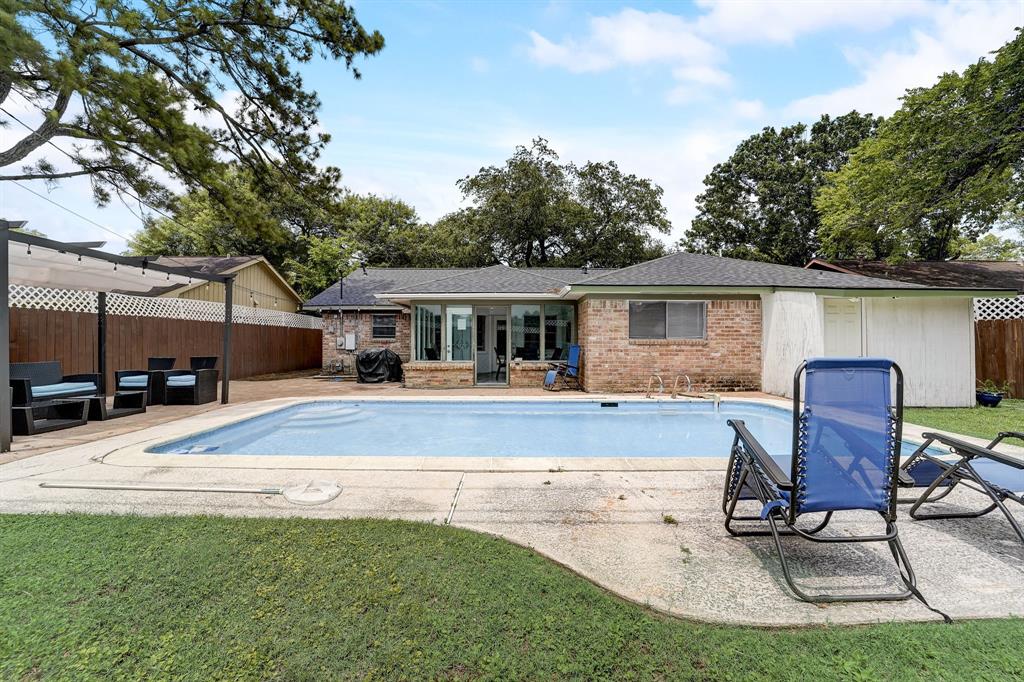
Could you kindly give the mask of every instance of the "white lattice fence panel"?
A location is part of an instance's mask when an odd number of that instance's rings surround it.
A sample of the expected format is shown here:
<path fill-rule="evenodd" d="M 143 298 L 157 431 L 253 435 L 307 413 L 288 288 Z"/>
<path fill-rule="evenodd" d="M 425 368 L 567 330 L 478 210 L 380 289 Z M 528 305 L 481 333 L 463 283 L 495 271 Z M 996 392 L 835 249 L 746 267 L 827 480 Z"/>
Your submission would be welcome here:
<path fill-rule="evenodd" d="M 280 326 L 311 329 L 322 329 L 322 322 L 320 318 L 272 309 L 234 305 L 233 310 L 233 321 L 237 323 L 246 324 Z"/>
<path fill-rule="evenodd" d="M 144 297 L 116 294 L 109 294 L 107 306 L 108 314 L 168 318 L 212 322 L 222 322 L 224 318 L 224 309 L 221 303 L 187 299 L 152 297 Z M 232 315 L 233 323 L 244 324 L 313 329 L 321 329 L 321 319 L 277 310 L 234 305 Z"/>
<path fill-rule="evenodd" d="M 76 312 L 97 313 L 97 293 L 90 291 L 73 290 L 38 287 L 15 284 L 8 285 L 10 307 Z"/>
<path fill-rule="evenodd" d="M 1024 296 L 1018 296 L 1014 298 L 982 298 L 974 299 L 975 320 L 995 320 L 1024 318 Z"/>

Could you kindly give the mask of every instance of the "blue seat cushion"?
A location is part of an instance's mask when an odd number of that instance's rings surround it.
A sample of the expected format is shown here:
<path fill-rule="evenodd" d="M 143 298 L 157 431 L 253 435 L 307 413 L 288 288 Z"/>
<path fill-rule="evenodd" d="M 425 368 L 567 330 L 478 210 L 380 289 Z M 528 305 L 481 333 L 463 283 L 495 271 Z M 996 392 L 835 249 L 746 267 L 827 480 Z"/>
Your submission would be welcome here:
<path fill-rule="evenodd" d="M 57 397 L 62 395 L 89 392 L 87 391 L 96 392 L 97 386 L 91 382 L 62 382 L 60 383 L 37 386 L 32 386 L 32 395 L 37 398 L 42 397 Z"/>
<path fill-rule="evenodd" d="M 168 378 L 166 384 L 169 387 L 187 387 L 194 386 L 196 381 L 195 375 L 183 375 L 181 376 L 173 376 Z"/>
<path fill-rule="evenodd" d="M 544 381 L 544 385 L 547 386 L 553 385 L 556 381 L 557 377 L 557 370 L 550 370 L 546 372 Z"/>
<path fill-rule="evenodd" d="M 1024 493 L 1024 469 L 1017 468 L 997 461 L 983 458 L 974 458 L 971 463 L 978 476 L 993 485 L 1006 491 L 1019 494 Z M 927 487 L 945 470 L 933 461 L 921 459 L 916 461 L 908 470 L 915 482 L 915 487 Z M 943 487 L 951 484 L 948 479 L 942 482 Z M 945 460 L 952 466 L 956 459 Z"/>
<path fill-rule="evenodd" d="M 126 388 L 145 388 L 148 383 L 148 375 L 132 375 L 122 377 L 119 383 L 119 387 Z"/>

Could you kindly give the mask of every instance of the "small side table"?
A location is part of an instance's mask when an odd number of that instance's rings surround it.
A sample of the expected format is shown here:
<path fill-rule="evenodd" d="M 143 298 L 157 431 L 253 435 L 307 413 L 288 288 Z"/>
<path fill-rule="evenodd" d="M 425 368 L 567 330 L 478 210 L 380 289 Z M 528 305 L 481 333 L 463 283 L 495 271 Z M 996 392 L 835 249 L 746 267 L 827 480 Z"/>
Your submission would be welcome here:
<path fill-rule="evenodd" d="M 111 408 L 107 408 L 106 397 L 102 395 L 89 397 L 88 421 L 104 421 L 146 412 L 147 391 L 117 391 L 113 397 L 113 404 Z"/>

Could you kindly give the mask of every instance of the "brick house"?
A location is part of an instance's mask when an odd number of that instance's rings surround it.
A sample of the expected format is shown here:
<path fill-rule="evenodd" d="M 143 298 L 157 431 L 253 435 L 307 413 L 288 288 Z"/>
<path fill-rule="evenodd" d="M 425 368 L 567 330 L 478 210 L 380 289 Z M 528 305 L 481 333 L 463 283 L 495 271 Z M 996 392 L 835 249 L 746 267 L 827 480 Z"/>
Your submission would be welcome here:
<path fill-rule="evenodd" d="M 585 391 L 626 392 L 645 390 L 650 375 L 659 375 L 668 384 L 685 375 L 696 390 L 761 390 L 782 395 L 790 394 L 793 371 L 809 356 L 885 355 L 905 366 L 908 404 L 973 405 L 974 373 L 971 303 L 972 296 L 1010 296 L 1010 290 L 924 286 L 898 281 L 685 253 L 678 253 L 618 270 L 488 267 L 472 269 L 368 269 L 356 271 L 304 304 L 324 316 L 324 365 L 350 368 L 356 351 L 388 345 L 403 358 L 406 387 L 497 386 L 539 386 L 550 363 L 566 358 L 569 344 L 577 343 L 583 348 L 582 381 Z"/>

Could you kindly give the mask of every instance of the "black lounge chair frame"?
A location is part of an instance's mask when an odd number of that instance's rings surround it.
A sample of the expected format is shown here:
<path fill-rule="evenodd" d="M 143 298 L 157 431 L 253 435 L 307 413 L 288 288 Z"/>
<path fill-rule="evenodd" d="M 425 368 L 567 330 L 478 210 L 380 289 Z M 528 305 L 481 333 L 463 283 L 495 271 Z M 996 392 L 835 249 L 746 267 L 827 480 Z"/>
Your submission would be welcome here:
<path fill-rule="evenodd" d="M 1024 461 L 1007 456 L 994 450 L 1006 437 L 1024 441 L 1024 432 L 1000 432 L 985 448 L 944 434 L 933 432 L 924 433 L 925 442 L 910 456 L 899 472 L 902 485 L 910 487 L 917 485 L 912 471 L 926 461 L 938 466 L 940 472 L 916 499 L 899 499 L 899 503 L 913 503 L 908 513 L 916 520 L 963 519 L 978 518 L 999 509 L 1019 539 L 1024 543 L 1024 529 L 1004 503 L 1008 499 L 1024 506 L 1024 494 L 994 485 L 978 473 L 972 465 L 972 461 L 979 459 L 988 459 L 1010 467 L 1024 470 Z M 964 512 L 934 512 L 922 511 L 922 507 L 942 500 L 959 485 L 986 495 L 992 503 L 981 510 Z M 959 458 L 954 461 L 938 459 L 925 451 L 936 441 L 950 449 Z M 945 488 L 936 495 L 940 487 Z"/>
<path fill-rule="evenodd" d="M 726 517 L 725 528 L 733 536 L 772 536 L 786 583 L 799 600 L 814 603 L 883 601 L 900 601 L 915 596 L 927 605 L 916 586 L 916 577 L 900 540 L 896 523 L 896 493 L 902 432 L 903 396 L 903 373 L 897 364 L 891 364 L 896 376 L 896 401 L 892 415 L 895 447 L 892 455 L 889 506 L 881 515 L 885 523 L 885 533 L 876 535 L 818 536 L 819 532 L 827 527 L 833 516 L 834 511 L 827 511 L 819 523 L 809 528 L 797 527 L 800 515 L 796 504 L 772 507 L 765 516 L 736 514 L 737 503 L 751 494 L 763 504 L 778 501 L 779 497 L 776 488 L 794 497 L 799 489 L 802 477 L 797 456 L 801 435 L 801 392 L 800 379 L 806 368 L 806 361 L 799 366 L 794 376 L 793 455 L 792 472 L 787 476 L 740 420 L 727 420 L 735 434 L 727 470 L 722 506 Z M 813 542 L 831 544 L 884 542 L 888 545 L 906 589 L 897 592 L 862 594 L 807 593 L 799 587 L 793 579 L 781 539 L 783 535 L 800 537 Z M 768 523 L 768 528 L 736 528 L 733 521 Z"/>
<path fill-rule="evenodd" d="M 177 376 L 195 375 L 195 383 L 190 386 L 174 386 L 168 383 L 165 388 L 165 405 L 197 405 L 212 402 L 217 399 L 217 388 L 219 371 L 213 368 L 218 360 L 217 356 L 198 356 L 190 358 L 191 370 L 170 370 L 162 372 L 166 379 Z"/>

